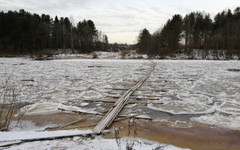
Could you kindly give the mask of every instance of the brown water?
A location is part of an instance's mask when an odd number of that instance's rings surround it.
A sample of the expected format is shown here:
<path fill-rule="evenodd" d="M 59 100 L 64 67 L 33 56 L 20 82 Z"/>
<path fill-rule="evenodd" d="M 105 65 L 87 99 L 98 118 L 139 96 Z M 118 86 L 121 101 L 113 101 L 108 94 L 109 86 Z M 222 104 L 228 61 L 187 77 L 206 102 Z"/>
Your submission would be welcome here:
<path fill-rule="evenodd" d="M 120 137 L 127 137 L 125 136 L 137 137 L 145 139 L 157 141 L 162 143 L 171 144 L 180 147 L 185 148 L 189 148 L 193 150 L 240 150 L 240 131 L 236 131 L 228 129 L 218 128 L 214 128 L 206 125 L 194 124 L 190 127 L 188 127 L 184 124 L 173 127 L 169 122 L 152 121 L 141 119 L 137 119 L 133 122 L 129 122 L 129 119 L 124 121 L 114 122 L 110 128 L 112 132 L 104 137 L 107 138 L 115 138 L 114 128 L 119 128 Z M 71 129 L 94 124 L 98 123 L 102 116 L 89 115 L 83 114 L 75 114 L 59 113 L 57 114 L 45 115 L 29 116 L 25 116 L 21 119 L 28 121 L 32 121 L 39 126 L 43 126 L 49 124 L 66 124 L 75 120 L 84 119 L 83 121 L 79 123 L 72 126 L 67 127 L 67 129 Z M 93 129 L 94 126 L 90 126 L 83 129 Z"/>
<path fill-rule="evenodd" d="M 171 127 L 164 123 L 140 120 L 137 120 L 134 126 L 136 126 L 130 130 L 136 130 L 136 137 L 138 137 L 146 139 L 174 145 L 180 147 L 185 148 L 189 148 L 195 150 L 240 150 L 240 131 L 235 131 L 227 129 L 219 128 L 211 128 L 208 126 L 193 124 L 193 127 L 188 128 L 176 127 Z M 115 123 L 111 126 L 114 128 L 121 126 L 120 131 L 121 136 L 129 136 L 129 129 L 127 121 L 119 123 Z M 109 138 L 114 138 L 114 134 L 106 136 Z M 134 136 L 134 131 L 130 131 L 130 136 Z"/>

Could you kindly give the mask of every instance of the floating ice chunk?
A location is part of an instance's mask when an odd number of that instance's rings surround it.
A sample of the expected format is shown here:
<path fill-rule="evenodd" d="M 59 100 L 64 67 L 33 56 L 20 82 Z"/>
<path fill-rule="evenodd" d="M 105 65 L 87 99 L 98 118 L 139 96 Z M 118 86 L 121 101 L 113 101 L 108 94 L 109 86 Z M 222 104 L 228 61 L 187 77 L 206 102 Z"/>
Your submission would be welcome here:
<path fill-rule="evenodd" d="M 180 128 L 189 128 L 193 127 L 192 123 L 191 122 L 181 121 L 179 120 L 173 121 L 166 119 L 158 119 L 160 118 L 152 120 L 155 122 L 161 122 L 168 125 L 168 126 Z"/>
<path fill-rule="evenodd" d="M 199 103 L 192 103 L 179 101 L 175 101 L 167 102 L 165 100 L 164 104 L 153 104 L 151 103 L 147 105 L 148 108 L 159 111 L 166 112 L 172 114 L 206 114 L 210 113 L 215 112 L 215 108 L 210 106 Z"/>
<path fill-rule="evenodd" d="M 209 104 L 213 102 L 212 99 L 205 95 L 199 94 L 195 94 L 183 93 L 179 94 L 181 95 L 177 95 L 177 99 L 178 98 L 184 101 L 193 102 L 197 102 L 205 104 Z"/>
<path fill-rule="evenodd" d="M 34 115 L 43 114 L 41 115 L 51 114 L 59 112 L 58 108 L 60 104 L 58 103 L 46 102 L 42 102 L 44 103 L 37 103 L 30 105 L 28 105 L 24 107 L 19 111 L 24 112 L 24 115 Z"/>
<path fill-rule="evenodd" d="M 236 115 L 240 115 L 240 103 L 238 102 L 230 101 L 232 102 L 226 102 L 226 101 L 222 103 L 218 110 L 220 112 L 227 114 Z"/>
<path fill-rule="evenodd" d="M 89 103 L 83 102 L 85 103 L 81 103 L 80 106 L 85 107 L 89 105 Z"/>
<path fill-rule="evenodd" d="M 98 113 L 93 109 L 89 109 L 85 108 L 85 109 L 74 106 L 69 106 L 58 103 L 46 102 L 42 103 L 37 103 L 23 107 L 20 111 L 23 112 L 25 112 L 24 115 L 44 115 L 56 113 L 61 112 L 61 110 L 72 112 L 77 112 Z"/>
<path fill-rule="evenodd" d="M 184 128 L 188 128 L 192 127 L 192 126 L 191 122 L 181 121 L 178 120 L 176 121 L 172 124 L 173 127 Z"/>
<path fill-rule="evenodd" d="M 133 104 L 129 104 L 126 106 L 124 107 L 127 108 L 132 108 L 138 105 L 135 103 Z"/>
<path fill-rule="evenodd" d="M 97 92 L 99 91 L 90 90 L 88 91 L 83 91 L 80 95 L 82 98 L 87 99 L 98 99 L 102 97 L 101 93 Z"/>
<path fill-rule="evenodd" d="M 145 114 L 141 115 L 137 115 L 138 118 L 142 118 L 145 119 L 143 118 L 148 119 L 152 119 L 149 115 Z"/>
<path fill-rule="evenodd" d="M 95 110 L 95 108 L 90 108 L 92 109 L 87 108 L 83 108 L 85 109 L 74 106 L 69 106 L 61 104 L 62 105 L 59 105 L 58 109 L 61 109 L 65 111 L 74 112 L 78 112 L 89 113 L 93 113 L 93 114 L 97 113 Z"/>
<path fill-rule="evenodd" d="M 208 115 L 197 117 L 195 117 L 191 118 L 191 120 L 196 122 L 204 124 L 217 126 L 221 127 L 228 128 L 235 130 L 240 130 L 240 117 L 226 116 L 224 116 L 219 114 L 215 114 L 213 115 Z"/>

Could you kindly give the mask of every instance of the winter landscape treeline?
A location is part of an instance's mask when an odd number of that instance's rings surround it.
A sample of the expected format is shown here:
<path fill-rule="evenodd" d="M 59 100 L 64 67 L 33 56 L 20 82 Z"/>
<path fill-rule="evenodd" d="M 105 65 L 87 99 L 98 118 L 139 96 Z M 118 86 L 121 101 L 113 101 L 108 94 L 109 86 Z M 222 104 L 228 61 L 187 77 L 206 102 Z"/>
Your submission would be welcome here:
<path fill-rule="evenodd" d="M 73 23 L 73 19 L 67 17 L 63 17 L 59 18 L 56 16 L 53 20 L 49 15 L 43 14 L 41 16 L 37 14 L 32 14 L 22 9 L 18 12 L 16 11 L 0 12 L 0 54 L 2 55 L 7 54 L 14 55 L 29 54 L 33 54 L 37 52 L 42 52 L 46 50 L 55 50 L 59 49 L 66 50 L 64 49 L 74 50 L 78 52 L 91 52 L 91 51 L 107 49 L 108 45 L 108 37 L 100 31 L 96 29 L 94 22 L 90 20 L 84 20 L 77 23 L 76 26 Z"/>
<path fill-rule="evenodd" d="M 54 19 L 45 14 L 40 15 L 36 14 L 32 14 L 23 10 L 16 11 L 0 12 L 0 55 L 4 56 L 9 55 L 36 54 L 59 50 L 71 50 L 71 52 L 88 53 L 93 51 L 109 49 L 108 37 L 100 31 L 96 29 L 95 23 L 91 20 L 84 20 L 74 24 L 73 18 L 63 17 L 58 18 L 57 15 Z M 177 14 L 167 21 L 165 25 L 151 35 L 147 29 L 143 29 L 139 34 L 136 46 L 141 53 L 145 53 L 152 56 L 157 55 L 163 58 L 166 56 L 172 56 L 177 53 L 190 54 L 197 50 L 205 55 L 202 59 L 211 52 L 212 54 L 217 56 L 224 55 L 224 59 L 227 58 L 231 59 L 233 55 L 238 57 L 240 60 L 240 6 L 233 10 L 228 9 L 219 13 L 212 20 L 209 14 L 202 12 L 192 12 L 182 17 L 181 15 Z"/>
<path fill-rule="evenodd" d="M 225 52 L 225 54 L 232 55 L 240 55 L 240 7 L 237 7 L 234 11 L 228 10 L 218 13 L 214 18 L 214 20 L 211 19 L 210 15 L 203 12 L 193 12 L 188 14 L 184 17 L 178 14 L 173 16 L 171 20 L 170 18 L 165 25 L 154 33 L 151 35 L 147 29 L 143 29 L 140 33 L 138 37 L 138 41 L 137 46 L 142 53 L 146 53 L 150 55 L 168 56 L 174 54 L 181 52 L 187 54 L 191 52 L 195 49 L 200 49 L 207 51 L 216 51 L 221 50 Z"/>

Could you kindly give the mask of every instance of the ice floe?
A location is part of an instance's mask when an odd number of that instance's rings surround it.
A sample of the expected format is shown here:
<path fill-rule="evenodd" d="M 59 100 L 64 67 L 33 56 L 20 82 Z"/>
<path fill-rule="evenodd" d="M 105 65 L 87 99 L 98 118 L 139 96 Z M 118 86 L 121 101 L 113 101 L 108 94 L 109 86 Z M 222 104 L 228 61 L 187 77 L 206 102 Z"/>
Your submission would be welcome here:
<path fill-rule="evenodd" d="M 82 108 L 74 106 L 68 106 L 63 104 L 50 102 L 44 102 L 42 103 L 37 103 L 30 105 L 24 106 L 26 107 L 21 108 L 20 112 L 23 112 L 25 116 L 26 115 L 46 115 L 56 113 L 62 112 L 62 109 L 65 112 L 82 112 L 93 113 L 93 114 L 97 113 L 94 108 L 86 108 L 85 106 L 89 104 L 87 103 L 82 103 L 83 107 Z"/>

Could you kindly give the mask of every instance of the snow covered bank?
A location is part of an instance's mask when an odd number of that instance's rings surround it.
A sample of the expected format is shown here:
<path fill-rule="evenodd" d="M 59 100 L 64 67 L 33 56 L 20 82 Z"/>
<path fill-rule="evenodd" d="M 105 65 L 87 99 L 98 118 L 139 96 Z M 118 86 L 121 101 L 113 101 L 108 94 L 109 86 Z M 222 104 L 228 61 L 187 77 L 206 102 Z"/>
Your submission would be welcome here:
<path fill-rule="evenodd" d="M 132 147 L 134 149 L 140 150 L 158 149 L 156 148 L 163 150 L 187 150 L 170 145 L 158 143 L 159 142 L 152 141 L 136 138 L 122 138 L 118 140 L 119 144 L 116 141 L 116 139 L 105 139 L 100 136 L 95 137 L 94 139 L 81 137 L 75 136 L 77 137 L 71 138 L 67 138 L 59 140 L 53 140 L 39 141 L 24 143 L 6 148 L 6 149 L 11 150 L 15 149 L 22 150 L 30 149 L 32 150 L 55 149 L 89 149 L 96 150 L 94 149 L 111 150 L 115 149 L 124 150 L 128 146 Z M 38 132 L 6 132 L 4 133 L 0 132 L 1 137 L 0 138 L 0 145 L 12 142 L 18 142 L 19 140 L 39 138 L 54 137 L 61 136 L 76 135 L 83 134 L 87 134 L 91 133 L 91 130 L 83 130 L 85 131 L 77 130 L 70 130 L 68 131 L 60 131 Z"/>
<path fill-rule="evenodd" d="M 199 60 L 238 60 L 240 59 L 240 55 L 239 52 L 236 51 L 235 55 L 234 53 L 230 54 L 227 50 L 208 50 L 198 49 L 194 49 L 192 50 L 188 50 L 188 52 L 185 52 L 185 50 L 181 50 L 181 53 L 172 54 L 174 55 L 172 56 L 165 56 L 164 59 L 175 60 L 186 60 L 190 59 Z M 159 59 L 163 58 L 160 56 L 155 56 L 155 58 Z"/>
<path fill-rule="evenodd" d="M 139 54 L 135 51 L 137 50 L 129 50 L 125 51 L 114 52 L 100 51 L 96 51 L 89 54 L 62 54 L 54 55 L 54 59 L 86 59 L 118 59 L 148 59 L 148 56 L 145 54 Z"/>

